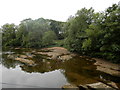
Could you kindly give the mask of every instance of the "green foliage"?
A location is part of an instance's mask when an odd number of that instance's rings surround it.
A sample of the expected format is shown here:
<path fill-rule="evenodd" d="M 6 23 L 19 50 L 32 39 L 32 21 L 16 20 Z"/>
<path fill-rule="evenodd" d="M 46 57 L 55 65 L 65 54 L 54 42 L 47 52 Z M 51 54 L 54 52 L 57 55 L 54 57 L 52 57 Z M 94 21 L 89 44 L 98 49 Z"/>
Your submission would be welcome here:
<path fill-rule="evenodd" d="M 43 45 L 44 46 L 46 46 L 51 45 L 55 43 L 54 40 L 56 40 L 56 34 L 52 31 L 47 31 L 46 33 L 45 31 L 43 38 L 42 37 Z"/>
<path fill-rule="evenodd" d="M 84 48 L 84 50 L 90 50 L 91 49 L 91 45 L 92 43 L 91 39 L 85 39 L 85 41 L 83 43 L 82 48 Z"/>
<path fill-rule="evenodd" d="M 6 24 L 4 25 L 3 25 L 1 29 L 2 31 L 2 44 L 5 46 L 15 46 L 15 43 L 16 39 L 15 41 L 16 35 L 16 31 L 15 33 L 16 27 L 14 24 Z"/>
<path fill-rule="evenodd" d="M 96 13 L 95 14 L 94 9 L 90 8 L 91 9 L 82 8 L 80 11 L 79 9 L 75 15 L 76 16 L 70 16 L 67 21 L 68 22 L 63 22 L 52 20 L 40 18 L 35 20 L 32 20 L 31 18 L 23 20 L 18 26 L 16 26 L 13 24 L 6 24 L 1 27 L 2 32 L 3 36 L 2 37 L 3 43 L 3 47 L 9 46 L 12 47 L 16 46 L 32 48 L 30 47 L 37 47 L 39 48 L 54 45 L 67 47 L 66 48 L 69 50 L 73 52 L 83 53 L 92 56 L 104 58 L 111 61 L 116 63 L 119 62 L 120 62 L 120 54 L 119 56 L 120 50 L 120 39 L 119 41 L 120 33 L 120 8 L 117 4 L 113 4 L 112 6 L 107 8 L 105 11 L 106 12 Z"/>
<path fill-rule="evenodd" d="M 78 52 L 83 50 L 82 48 L 82 44 L 85 38 L 86 40 L 87 36 L 85 35 L 85 31 L 89 26 L 92 22 L 92 19 L 94 10 L 91 8 L 87 10 L 88 9 L 84 8 L 80 10 L 76 13 L 75 17 L 70 17 L 70 19 L 68 21 L 66 27 L 67 25 L 66 36 L 66 43 L 65 41 L 66 48 L 67 46 L 70 51 L 74 51 Z"/>
<path fill-rule="evenodd" d="M 58 40 L 59 38 L 59 40 L 64 38 L 63 34 L 63 30 L 62 30 L 64 23 L 59 21 L 51 20 L 50 19 L 50 24 L 49 22 L 51 30 L 54 31 L 57 37 Z"/>
<path fill-rule="evenodd" d="M 108 60 L 116 63 L 119 62 L 120 64 L 120 59 L 119 61 L 120 55 L 117 53 L 120 53 L 120 39 L 119 41 L 120 33 L 120 7 L 117 6 L 119 5 L 113 4 L 112 7 L 108 7 L 105 12 L 99 13 L 94 13 L 94 11 L 92 8 L 88 9 L 82 8 L 84 9 L 79 10 L 75 16 L 69 18 L 66 24 L 65 25 L 65 44 L 67 48 L 71 51 L 77 52 L 80 53 L 84 53 L 91 56 L 99 57 L 104 58 Z"/>
<path fill-rule="evenodd" d="M 60 47 L 64 47 L 64 40 L 55 40 L 55 45 Z"/>
<path fill-rule="evenodd" d="M 27 18 L 29 19 L 22 20 L 20 24 L 17 26 L 16 26 L 13 24 L 7 24 L 3 25 L 1 29 L 3 34 L 3 45 L 4 47 L 9 46 L 13 47 L 15 46 L 31 48 L 32 47 L 36 47 L 40 48 L 46 46 L 54 44 L 55 43 L 53 43 L 55 39 L 61 39 L 61 38 L 63 39 L 62 33 L 58 33 L 61 32 L 62 32 L 62 23 L 64 22 L 60 22 L 52 20 L 45 19 L 41 18 L 34 20 L 31 19 L 31 18 Z"/>

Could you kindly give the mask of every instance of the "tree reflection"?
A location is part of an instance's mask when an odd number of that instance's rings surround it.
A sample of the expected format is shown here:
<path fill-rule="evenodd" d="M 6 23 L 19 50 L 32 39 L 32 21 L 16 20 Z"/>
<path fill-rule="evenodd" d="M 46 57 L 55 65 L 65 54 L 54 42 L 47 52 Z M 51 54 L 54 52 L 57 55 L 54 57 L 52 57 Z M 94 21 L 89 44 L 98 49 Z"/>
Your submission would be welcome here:
<path fill-rule="evenodd" d="M 2 55 L 2 60 L 0 60 L 0 63 L 5 67 L 9 69 L 11 68 L 15 68 L 18 64 L 18 62 L 14 60 L 10 59 L 7 58 L 7 55 Z"/>

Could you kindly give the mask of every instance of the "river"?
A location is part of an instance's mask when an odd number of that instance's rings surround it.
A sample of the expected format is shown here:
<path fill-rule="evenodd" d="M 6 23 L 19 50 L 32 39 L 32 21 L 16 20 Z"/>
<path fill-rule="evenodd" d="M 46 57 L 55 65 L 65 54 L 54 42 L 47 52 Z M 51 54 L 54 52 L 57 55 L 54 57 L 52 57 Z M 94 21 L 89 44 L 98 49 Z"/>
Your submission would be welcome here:
<path fill-rule="evenodd" d="M 37 55 L 31 59 L 37 63 L 37 65 L 30 66 L 24 63 L 22 63 L 13 59 L 9 59 L 7 56 L 11 54 L 22 54 L 29 51 L 30 53 L 32 50 L 32 49 L 25 51 L 27 50 L 17 50 L 11 49 L 11 50 L 3 52 L 3 56 L 1 61 L 0 68 L 2 68 L 2 87 L 5 88 L 60 88 L 65 85 L 68 84 L 78 85 L 82 85 L 99 82 L 99 80 L 106 81 L 104 82 L 109 82 L 111 81 L 116 83 L 120 83 L 120 78 L 112 76 L 103 72 L 96 70 L 96 66 L 92 64 L 96 63 L 95 62 L 94 60 L 87 60 L 90 58 L 81 58 L 78 56 L 75 57 L 70 60 L 67 60 L 63 62 L 54 60 L 46 60 L 40 55 Z M 44 60 L 42 60 L 43 58 Z"/>

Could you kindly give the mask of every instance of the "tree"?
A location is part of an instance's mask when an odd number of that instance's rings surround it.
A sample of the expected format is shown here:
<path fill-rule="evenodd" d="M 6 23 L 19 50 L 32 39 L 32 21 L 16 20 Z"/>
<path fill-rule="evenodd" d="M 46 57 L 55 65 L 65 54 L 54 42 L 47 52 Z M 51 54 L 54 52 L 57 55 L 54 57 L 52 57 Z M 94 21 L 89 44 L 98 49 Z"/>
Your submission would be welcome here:
<path fill-rule="evenodd" d="M 87 10 L 88 9 L 84 8 L 80 10 L 79 10 L 74 17 L 71 17 L 71 19 L 69 19 L 67 23 L 68 24 L 67 27 L 68 25 L 66 32 L 67 32 L 66 35 L 67 33 L 66 37 L 67 35 L 66 40 L 65 42 L 67 43 L 65 43 L 67 48 L 72 51 L 78 51 L 76 52 L 82 51 L 82 44 L 84 39 L 86 39 L 85 32 L 85 31 L 91 23 L 92 21 L 93 14 L 94 10 L 91 8 Z"/>
<path fill-rule="evenodd" d="M 81 47 L 85 50 L 83 51 L 99 51 L 99 50 L 101 46 L 101 38 L 102 38 L 104 34 L 104 29 L 103 31 L 102 25 L 104 18 L 103 20 L 104 16 L 103 13 L 94 13 L 93 17 L 92 22 L 89 26 L 85 31 L 86 33 L 85 34 L 87 38 L 83 41 L 83 46 Z"/>
<path fill-rule="evenodd" d="M 63 34 L 63 30 L 62 30 L 64 23 L 64 22 L 57 21 L 53 20 L 49 20 L 51 30 L 54 31 L 57 37 L 58 40 L 59 38 L 59 40 L 64 38 L 62 34 Z"/>
<path fill-rule="evenodd" d="M 115 51 L 119 51 L 120 49 L 120 41 L 118 37 L 120 36 L 120 8 L 117 6 L 119 5 L 113 4 L 112 7 L 110 7 L 107 9 L 105 14 L 106 16 L 105 15 L 105 20 L 103 25 L 105 29 L 105 33 L 104 38 L 102 42 L 103 47 L 107 47 L 106 49 L 104 48 L 104 50 L 111 51 L 111 52 Z"/>
<path fill-rule="evenodd" d="M 16 36 L 16 26 L 13 24 L 7 24 L 3 25 L 1 29 L 2 31 L 2 42 L 3 46 L 16 46 L 16 38 L 15 40 Z"/>
<path fill-rule="evenodd" d="M 102 48 L 101 46 L 100 50 L 106 52 L 104 53 L 104 57 L 105 57 L 113 62 L 120 62 L 119 58 L 120 58 L 119 54 L 120 52 L 120 42 L 119 38 L 120 34 L 120 7 L 118 5 L 114 4 L 113 3 L 112 7 L 108 7 L 108 8 L 105 13 L 105 20 L 103 26 L 105 31 L 104 38 L 102 40 L 102 44 L 101 42 Z"/>
<path fill-rule="evenodd" d="M 54 44 L 54 40 L 56 40 L 56 34 L 52 31 L 49 31 L 45 32 L 43 38 L 42 37 L 43 45 L 44 46 L 46 46 Z"/>

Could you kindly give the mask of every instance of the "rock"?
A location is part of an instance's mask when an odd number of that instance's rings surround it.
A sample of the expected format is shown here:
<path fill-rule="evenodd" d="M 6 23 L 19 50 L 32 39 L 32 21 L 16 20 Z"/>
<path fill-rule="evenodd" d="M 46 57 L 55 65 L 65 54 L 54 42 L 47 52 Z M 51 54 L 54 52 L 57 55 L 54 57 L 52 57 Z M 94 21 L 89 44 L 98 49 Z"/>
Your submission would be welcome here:
<path fill-rule="evenodd" d="M 73 53 L 69 54 L 73 57 L 74 57 L 78 54 Z"/>
<path fill-rule="evenodd" d="M 51 62 L 46 62 L 47 65 L 51 64 L 49 63 Z"/>
<path fill-rule="evenodd" d="M 108 68 L 111 69 L 118 71 L 120 70 L 120 65 L 119 64 L 115 64 L 107 61 L 105 60 L 95 58 L 91 58 L 96 61 L 94 64 L 97 65 L 103 66 Z"/>
<path fill-rule="evenodd" d="M 30 54 L 32 55 L 28 55 L 28 58 L 32 58 L 36 55 Z"/>
<path fill-rule="evenodd" d="M 115 83 L 118 88 L 120 89 L 120 83 Z"/>
<path fill-rule="evenodd" d="M 43 59 L 42 62 L 45 62 L 45 59 Z"/>
<path fill-rule="evenodd" d="M 17 50 L 22 48 L 15 48 Z"/>
<path fill-rule="evenodd" d="M 11 59 L 14 59 L 18 57 L 22 59 L 33 58 L 33 56 L 36 56 L 34 55 L 29 56 L 25 55 L 21 55 L 18 54 L 14 55 L 8 55 L 7 57 Z"/>
<path fill-rule="evenodd" d="M 50 57 L 45 58 L 48 60 L 52 60 L 52 58 Z"/>
<path fill-rule="evenodd" d="M 13 55 L 8 55 L 7 58 L 11 59 L 15 59 L 15 56 Z"/>
<path fill-rule="evenodd" d="M 119 89 L 119 87 L 115 84 L 117 83 L 111 82 L 109 83 L 108 84 L 114 88 Z"/>
<path fill-rule="evenodd" d="M 113 76 L 115 76 L 120 77 L 120 71 L 112 70 L 112 69 L 100 66 L 97 66 L 97 70 L 104 72 Z"/>
<path fill-rule="evenodd" d="M 53 57 L 50 57 L 54 60 L 55 60 L 59 57 L 58 56 L 57 54 L 50 55 Z"/>
<path fill-rule="evenodd" d="M 32 56 L 28 56 L 28 58 L 32 58 L 36 55 L 30 55 Z"/>
<path fill-rule="evenodd" d="M 97 70 L 104 72 L 111 75 L 120 77 L 120 65 L 111 63 L 111 62 L 106 61 L 101 59 L 93 58 L 92 59 L 96 61 L 96 62 L 93 64 L 97 66 Z"/>
<path fill-rule="evenodd" d="M 37 51 L 33 50 L 32 53 L 35 53 Z"/>
<path fill-rule="evenodd" d="M 80 85 L 78 86 L 79 90 L 88 90 L 88 87 L 85 85 Z"/>
<path fill-rule="evenodd" d="M 68 60 L 75 56 L 76 56 L 76 54 L 70 53 L 67 49 L 60 47 L 54 47 L 50 48 L 45 48 L 38 52 L 37 53 L 37 54 L 46 55 L 49 57 L 46 59 L 58 60 L 63 61 L 61 60 L 65 61 L 63 60 Z M 47 50 L 47 52 L 43 52 L 46 51 Z"/>
<path fill-rule="evenodd" d="M 75 88 L 75 90 L 103 90 L 101 89 L 108 90 L 119 90 L 119 89 L 115 83 L 113 82 L 112 82 L 105 84 L 101 82 L 97 82 L 97 83 L 88 84 L 76 86 L 74 85 L 65 85 L 61 88 Z"/>
<path fill-rule="evenodd" d="M 19 56 L 17 55 L 12 55 L 10 54 L 6 57 L 10 59 L 14 59 Z"/>
<path fill-rule="evenodd" d="M 100 82 L 96 82 L 98 83 L 88 84 L 85 85 L 92 87 L 93 88 L 112 88 Z"/>
<path fill-rule="evenodd" d="M 65 60 L 69 60 L 73 57 L 70 55 L 64 55 L 60 57 L 62 58 L 60 59 Z"/>
<path fill-rule="evenodd" d="M 30 65 L 34 65 L 35 63 L 31 60 L 26 59 L 22 58 L 15 58 L 15 60 L 17 60 L 26 64 Z"/>
<path fill-rule="evenodd" d="M 97 82 L 97 83 L 90 84 L 86 84 L 87 87 L 90 88 L 97 89 L 101 88 L 113 90 L 116 90 L 116 87 L 114 87 L 108 84 L 105 84 L 101 82 Z"/>
<path fill-rule="evenodd" d="M 73 85 L 65 85 L 61 88 L 66 89 L 68 88 L 69 89 L 79 90 L 79 88 L 77 86 Z"/>
<path fill-rule="evenodd" d="M 25 54 L 29 57 L 27 58 L 33 58 L 35 55 L 32 54 L 28 52 L 28 53 Z"/>
<path fill-rule="evenodd" d="M 29 52 L 25 52 L 23 53 L 27 55 L 19 55 L 20 58 L 24 58 L 24 59 L 28 58 L 32 58 L 36 55 L 34 55 Z"/>
<path fill-rule="evenodd" d="M 15 53 L 16 52 L 7 51 L 9 52 L 2 52 L 3 54 L 7 54 L 11 55 Z"/>
<path fill-rule="evenodd" d="M 24 55 L 20 55 L 20 58 L 24 58 L 24 59 L 28 58 L 28 56 Z"/>

